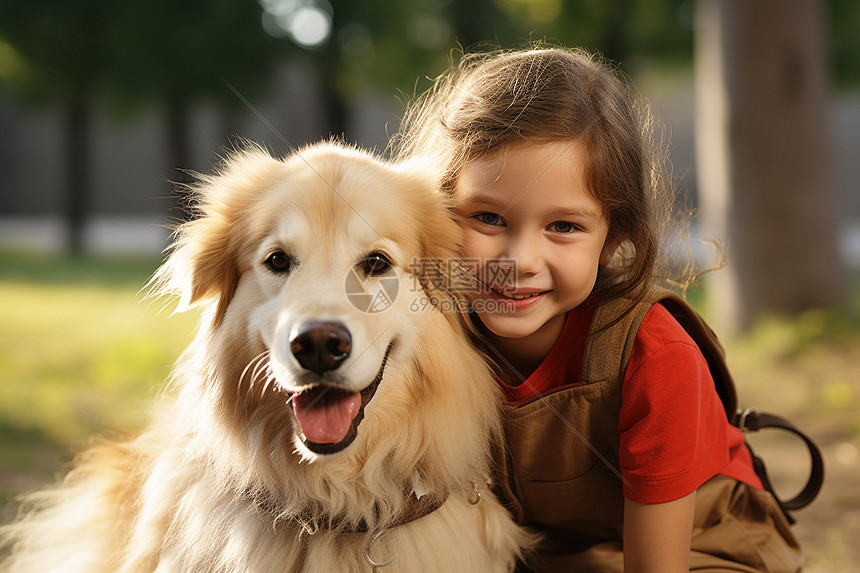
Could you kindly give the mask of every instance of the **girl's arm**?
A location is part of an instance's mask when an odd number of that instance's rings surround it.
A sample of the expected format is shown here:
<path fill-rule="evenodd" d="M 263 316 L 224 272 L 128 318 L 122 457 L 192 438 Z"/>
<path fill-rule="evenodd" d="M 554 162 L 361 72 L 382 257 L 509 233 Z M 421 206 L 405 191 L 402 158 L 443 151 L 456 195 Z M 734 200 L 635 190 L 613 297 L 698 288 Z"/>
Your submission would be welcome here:
<path fill-rule="evenodd" d="M 623 540 L 625 573 L 661 573 L 688 572 L 695 498 L 695 492 L 674 501 L 662 503 L 641 503 L 625 499 Z"/>

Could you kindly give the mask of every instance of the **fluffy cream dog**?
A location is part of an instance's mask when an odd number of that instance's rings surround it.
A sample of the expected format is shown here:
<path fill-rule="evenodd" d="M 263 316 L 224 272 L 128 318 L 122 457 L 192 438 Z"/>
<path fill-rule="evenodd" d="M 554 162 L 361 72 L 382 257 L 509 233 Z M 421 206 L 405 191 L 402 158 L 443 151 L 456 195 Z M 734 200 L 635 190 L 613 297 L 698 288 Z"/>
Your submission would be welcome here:
<path fill-rule="evenodd" d="M 175 370 L 175 395 L 148 430 L 130 443 L 107 443 L 86 452 L 60 486 L 29 497 L 19 520 L 1 531 L 4 544 L 12 549 L 1 569 L 17 572 L 196 572 L 367 571 L 386 564 L 385 571 L 508 571 L 532 537 L 514 524 L 488 488 L 490 444 L 500 440 L 499 395 L 486 365 L 473 350 L 439 278 L 448 275 L 460 234 L 428 178 L 410 168 L 383 163 L 363 151 L 322 143 L 279 161 L 252 147 L 229 158 L 216 175 L 204 177 L 194 189 L 200 216 L 178 228 L 175 246 L 156 278 L 159 290 L 180 294 L 180 306 L 202 305 L 201 330 Z"/>

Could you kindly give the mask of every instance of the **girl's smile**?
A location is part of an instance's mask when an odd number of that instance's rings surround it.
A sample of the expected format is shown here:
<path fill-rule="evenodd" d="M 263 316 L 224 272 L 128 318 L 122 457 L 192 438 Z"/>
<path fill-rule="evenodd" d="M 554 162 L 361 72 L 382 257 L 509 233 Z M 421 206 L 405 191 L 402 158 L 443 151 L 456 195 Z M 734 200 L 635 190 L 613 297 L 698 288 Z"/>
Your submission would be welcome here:
<path fill-rule="evenodd" d="M 548 294 L 548 290 L 524 289 L 507 289 L 503 287 L 489 287 L 487 293 L 491 298 L 508 305 L 514 311 L 524 309 L 538 302 L 540 298 Z"/>
<path fill-rule="evenodd" d="M 515 340 L 513 360 L 519 355 L 546 355 L 560 332 L 567 312 L 585 300 L 593 289 L 600 263 L 608 260 L 611 249 L 605 245 L 608 227 L 602 206 L 587 188 L 585 176 L 586 150 L 580 143 L 564 141 L 544 144 L 523 144 L 507 148 L 498 154 L 468 163 L 460 169 L 455 188 L 455 209 L 465 233 L 463 257 L 479 260 L 478 276 L 484 286 L 484 296 L 494 303 L 476 309 L 491 342 L 507 345 Z M 514 269 L 502 283 L 481 275 L 493 270 L 493 261 L 514 260 Z"/>

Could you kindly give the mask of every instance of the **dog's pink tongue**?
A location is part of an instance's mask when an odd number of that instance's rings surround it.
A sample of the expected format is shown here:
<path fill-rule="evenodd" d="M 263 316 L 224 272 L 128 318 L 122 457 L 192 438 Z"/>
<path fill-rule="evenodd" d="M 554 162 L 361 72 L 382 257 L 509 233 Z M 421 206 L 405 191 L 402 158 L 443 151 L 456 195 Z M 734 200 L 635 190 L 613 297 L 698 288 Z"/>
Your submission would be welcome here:
<path fill-rule="evenodd" d="M 306 439 L 314 443 L 325 444 L 337 443 L 343 440 L 360 408 L 361 402 L 361 395 L 356 392 L 344 392 L 331 390 L 323 392 L 317 391 L 304 392 L 293 395 L 292 402 L 296 418 Z"/>

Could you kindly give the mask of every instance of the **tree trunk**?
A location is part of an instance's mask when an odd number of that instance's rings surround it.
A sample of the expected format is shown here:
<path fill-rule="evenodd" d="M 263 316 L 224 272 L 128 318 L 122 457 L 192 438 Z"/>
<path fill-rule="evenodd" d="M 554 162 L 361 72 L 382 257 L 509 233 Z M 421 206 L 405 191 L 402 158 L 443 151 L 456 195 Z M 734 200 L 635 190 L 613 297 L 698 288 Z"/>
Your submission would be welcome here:
<path fill-rule="evenodd" d="M 728 267 L 712 276 L 710 287 L 717 329 L 731 333 L 746 329 L 757 315 L 770 312 L 795 314 L 809 308 L 830 305 L 838 300 L 844 283 L 844 264 L 839 255 L 839 197 L 833 176 L 828 125 L 828 101 L 823 42 L 822 3 L 811 0 L 699 0 L 697 18 L 697 158 L 698 186 L 708 235 L 724 242 Z"/>
<path fill-rule="evenodd" d="M 66 249 L 70 254 L 78 255 L 83 252 L 85 245 L 85 233 L 87 214 L 89 209 L 90 157 L 91 102 L 85 90 L 79 90 L 66 101 L 64 113 L 65 173 L 66 196 L 64 213 L 66 232 Z"/>
<path fill-rule="evenodd" d="M 333 55 L 327 55 L 323 58 L 320 75 L 323 100 L 321 104 L 323 108 L 325 125 L 324 130 L 325 137 L 343 138 L 348 141 L 354 140 L 353 134 L 346 134 L 347 114 L 347 105 L 341 93 L 336 81 L 339 71 L 339 65 Z"/>
<path fill-rule="evenodd" d="M 189 110 L 186 98 L 178 94 L 172 94 L 167 97 L 166 106 L 167 157 L 171 176 L 169 180 L 173 186 L 169 210 L 171 220 L 178 222 L 186 221 L 190 217 L 185 186 L 192 181 L 185 171 L 191 169 L 191 151 L 189 135 L 188 118 Z"/>

